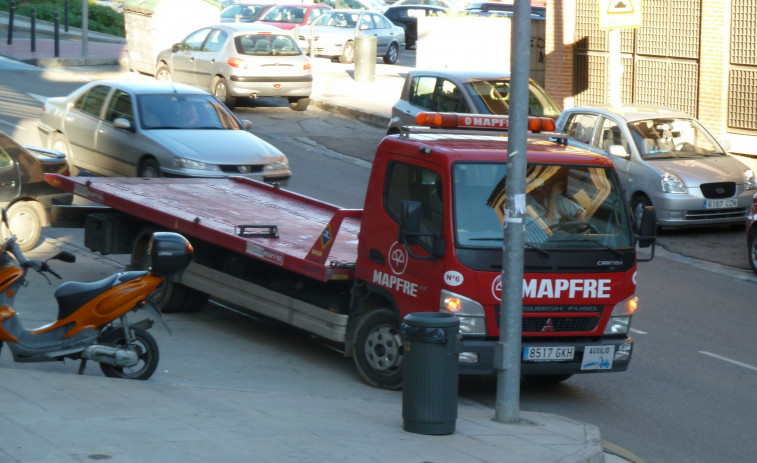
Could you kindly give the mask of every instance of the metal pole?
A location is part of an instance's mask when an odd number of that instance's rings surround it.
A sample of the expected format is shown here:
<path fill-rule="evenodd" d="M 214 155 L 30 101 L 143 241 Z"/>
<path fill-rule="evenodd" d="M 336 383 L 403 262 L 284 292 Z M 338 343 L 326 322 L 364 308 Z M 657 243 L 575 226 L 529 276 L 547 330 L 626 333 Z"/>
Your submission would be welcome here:
<path fill-rule="evenodd" d="M 511 68 L 507 176 L 506 181 L 507 189 L 503 256 L 502 297 L 500 324 L 500 339 L 495 348 L 495 366 L 498 370 L 497 391 L 495 406 L 495 422 L 514 423 L 519 421 L 519 404 L 521 353 L 524 240 L 525 191 L 528 111 L 528 91 L 530 64 L 530 0 L 515 0 L 511 36 Z"/>
<path fill-rule="evenodd" d="M 15 2 L 11 2 L 10 5 L 9 17 L 8 30 L 7 44 L 12 44 L 13 26 L 15 11 Z"/>
<path fill-rule="evenodd" d="M 36 52 L 36 8 L 31 8 L 30 12 L 31 30 L 31 52 Z"/>
<path fill-rule="evenodd" d="M 64 5 L 64 28 L 65 32 L 69 32 L 69 0 L 65 0 Z"/>
<path fill-rule="evenodd" d="M 60 50 L 59 29 L 60 25 L 59 14 L 57 11 L 54 15 L 54 55 L 56 58 L 60 56 Z"/>
<path fill-rule="evenodd" d="M 88 55 L 88 0 L 82 0 L 82 14 L 81 18 L 82 22 L 82 56 L 85 57 Z"/>

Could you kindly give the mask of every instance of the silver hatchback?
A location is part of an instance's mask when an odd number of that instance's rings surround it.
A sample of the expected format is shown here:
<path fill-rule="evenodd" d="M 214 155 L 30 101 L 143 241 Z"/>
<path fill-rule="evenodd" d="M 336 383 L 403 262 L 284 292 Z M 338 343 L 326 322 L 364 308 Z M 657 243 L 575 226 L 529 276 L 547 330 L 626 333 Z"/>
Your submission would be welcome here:
<path fill-rule="evenodd" d="M 157 58 L 155 77 L 159 80 L 165 80 L 189 84 L 211 92 L 229 108 L 233 108 L 239 98 L 276 97 L 288 98 L 290 108 L 302 112 L 308 107 L 313 78 L 311 63 L 299 47 L 291 33 L 270 25 L 255 23 L 224 23 L 203 28 L 191 33 L 185 39 L 160 53 Z"/>
<path fill-rule="evenodd" d="M 610 158 L 618 170 L 637 219 L 644 206 L 651 205 L 655 206 L 658 225 L 666 227 L 678 227 L 719 224 L 743 224 L 757 188 L 757 180 L 753 171 L 728 153 L 697 120 L 683 112 L 668 108 L 620 106 L 574 107 L 564 111 L 557 121 L 557 129 L 569 135 L 569 144 L 600 153 Z"/>

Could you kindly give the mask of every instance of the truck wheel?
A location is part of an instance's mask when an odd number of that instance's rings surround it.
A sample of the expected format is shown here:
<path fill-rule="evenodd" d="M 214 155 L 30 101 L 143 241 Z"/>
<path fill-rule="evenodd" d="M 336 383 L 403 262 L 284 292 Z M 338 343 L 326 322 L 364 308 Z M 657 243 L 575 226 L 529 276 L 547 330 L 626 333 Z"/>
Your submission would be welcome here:
<path fill-rule="evenodd" d="M 37 210 L 34 205 L 27 201 L 20 201 L 13 204 L 8 210 L 8 214 L 9 227 L 12 233 L 16 235 L 18 244 L 24 252 L 29 251 L 36 246 L 41 234 L 42 220 Z"/>
<path fill-rule="evenodd" d="M 212 88 L 212 92 L 215 97 L 227 106 L 228 109 L 233 109 L 236 103 L 236 98 L 230 94 L 228 85 L 227 81 L 222 77 L 218 76 L 214 78 Z"/>
<path fill-rule="evenodd" d="M 186 291 L 186 298 L 180 307 L 178 311 L 189 313 L 198 312 L 205 306 L 209 299 L 209 295 L 196 289 L 190 288 L 178 283 L 174 283 L 174 289 L 181 288 Z"/>
<path fill-rule="evenodd" d="M 134 366 L 128 367 L 124 367 L 100 363 L 100 367 L 105 376 L 126 379 L 146 380 L 151 377 L 158 365 L 159 359 L 159 351 L 157 343 L 151 335 L 146 331 L 142 329 L 134 327 L 130 328 L 134 337 L 134 343 L 128 345 L 122 328 L 118 327 L 109 329 L 102 334 L 99 339 L 99 343 L 128 349 L 136 349 L 138 356 L 138 361 Z"/>
<path fill-rule="evenodd" d="M 349 40 L 344 46 L 342 53 L 338 58 L 338 61 L 343 64 L 352 64 L 354 60 L 355 51 L 354 42 Z"/>
<path fill-rule="evenodd" d="M 173 282 L 170 278 L 166 278 L 151 296 L 154 303 L 161 312 L 166 313 L 184 312 L 185 304 L 190 296 L 190 288 L 180 284 Z M 126 270 L 148 270 L 151 266 L 151 261 L 148 249 L 150 232 L 142 232 L 135 245 L 130 264 Z"/>
<path fill-rule="evenodd" d="M 750 264 L 752 269 L 754 273 L 757 273 L 757 227 L 754 227 L 749 236 L 748 243 L 748 248 L 749 252 L 748 255 Z"/>
<path fill-rule="evenodd" d="M 403 342 L 398 320 L 393 311 L 387 308 L 382 308 L 368 312 L 360 317 L 355 328 L 352 340 L 354 361 L 360 374 L 369 385 L 384 389 L 396 390 L 402 388 L 403 378 L 402 374 L 403 352 Z"/>

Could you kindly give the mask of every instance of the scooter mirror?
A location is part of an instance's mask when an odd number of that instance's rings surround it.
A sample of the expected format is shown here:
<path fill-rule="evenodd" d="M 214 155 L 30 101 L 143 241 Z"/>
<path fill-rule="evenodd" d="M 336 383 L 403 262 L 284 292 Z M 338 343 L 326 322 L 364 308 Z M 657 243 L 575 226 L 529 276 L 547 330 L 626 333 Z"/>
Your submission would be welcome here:
<path fill-rule="evenodd" d="M 60 260 L 64 262 L 70 263 L 74 263 L 76 261 L 76 257 L 74 254 L 67 251 L 62 251 L 57 254 L 50 259 L 55 259 Z"/>

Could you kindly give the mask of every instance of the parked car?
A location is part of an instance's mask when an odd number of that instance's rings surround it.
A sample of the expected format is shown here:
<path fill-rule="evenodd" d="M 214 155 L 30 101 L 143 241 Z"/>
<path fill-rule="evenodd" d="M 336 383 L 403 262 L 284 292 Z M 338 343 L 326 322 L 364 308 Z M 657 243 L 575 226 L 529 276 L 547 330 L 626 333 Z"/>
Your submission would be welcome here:
<path fill-rule="evenodd" d="M 410 5 L 435 6 L 444 8 L 450 11 L 460 11 L 464 10 L 467 3 L 467 1 L 450 0 L 399 0 L 391 4 L 394 6 Z"/>
<path fill-rule="evenodd" d="M 291 30 L 298 26 L 302 27 L 309 24 L 326 11 L 333 9 L 327 5 L 311 4 L 282 4 L 276 5 L 266 11 L 259 19 L 260 23 L 266 24 L 286 30 Z"/>
<path fill-rule="evenodd" d="M 678 110 L 652 106 L 597 106 L 571 108 L 563 112 L 557 122 L 557 129 L 568 134 L 570 144 L 602 154 L 610 158 L 616 166 L 626 189 L 636 217 L 640 217 L 643 206 L 655 206 L 658 225 L 665 227 L 678 227 L 719 224 L 743 224 L 752 203 L 752 197 L 757 189 L 757 179 L 751 169 L 729 154 L 696 119 Z"/>
<path fill-rule="evenodd" d="M 63 192 L 44 181 L 44 173 L 68 175 L 69 171 L 64 153 L 18 144 L 4 133 L 0 131 L 0 208 L 6 209 L 11 231 L 15 234 L 22 250 L 27 251 L 35 247 L 41 234 L 42 227 L 50 225 L 50 212 L 52 205 L 72 203 L 73 195 Z M 7 237 L 7 231 L 3 226 L 3 239 Z"/>
<path fill-rule="evenodd" d="M 334 9 L 351 9 L 372 11 L 381 13 L 389 6 L 381 0 L 315 0 L 314 3 L 326 5 Z"/>
<path fill-rule="evenodd" d="M 399 133 L 402 127 L 414 125 L 417 114 L 425 111 L 504 115 L 509 114 L 509 96 L 510 74 L 492 71 L 442 70 L 430 70 L 416 69 L 408 72 L 399 100 L 394 104 L 387 134 Z M 560 115 L 560 109 L 551 97 L 533 79 L 529 84 L 529 115 L 556 118 Z"/>
<path fill-rule="evenodd" d="M 305 111 L 309 104 L 313 78 L 311 64 L 290 33 L 274 26 L 257 23 L 227 23 L 206 27 L 193 32 L 181 42 L 158 54 L 155 77 L 159 80 L 173 81 L 191 85 L 209 91 L 230 108 L 234 108 L 238 98 L 281 97 L 288 99 L 290 108 L 299 111 Z"/>
<path fill-rule="evenodd" d="M 117 81 L 101 80 L 87 83 L 67 96 L 47 98 L 38 127 L 41 140 L 45 147 L 66 153 L 72 175 L 77 175 L 81 169 L 103 176 L 180 177 L 212 177 L 243 176 L 273 182 L 285 182 L 291 175 L 287 157 L 276 148 L 249 132 L 251 122 L 238 120 L 232 112 L 212 95 L 196 88 L 176 83 L 153 81 Z"/>
<path fill-rule="evenodd" d="M 382 57 L 386 64 L 395 64 L 398 58 L 400 47 L 404 47 L 405 33 L 403 29 L 395 25 L 380 13 L 364 10 L 340 9 L 326 12 L 314 21 L 310 26 L 301 29 L 299 39 L 302 46 L 309 54 L 311 45 L 314 49 L 314 54 L 318 56 L 327 56 L 346 64 L 353 63 L 355 54 L 355 38 L 359 35 L 369 35 L 377 37 L 377 56 Z"/>
<path fill-rule="evenodd" d="M 264 13 L 274 5 L 273 3 L 234 3 L 222 9 L 220 13 L 220 22 L 224 23 L 231 22 L 253 22 L 258 20 L 263 13 Z"/>
<path fill-rule="evenodd" d="M 752 203 L 751 210 L 747 217 L 746 233 L 748 254 L 749 262 L 753 272 L 757 274 L 757 194 L 755 194 L 752 199 Z"/>
<path fill-rule="evenodd" d="M 415 48 L 418 37 L 417 25 L 418 17 L 424 16 L 445 16 L 447 11 L 445 7 L 416 5 L 397 5 L 388 7 L 383 14 L 396 25 L 402 28 L 405 32 L 405 48 L 410 49 Z"/>

